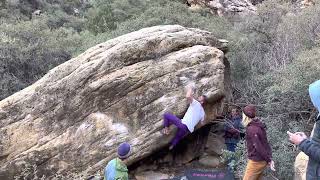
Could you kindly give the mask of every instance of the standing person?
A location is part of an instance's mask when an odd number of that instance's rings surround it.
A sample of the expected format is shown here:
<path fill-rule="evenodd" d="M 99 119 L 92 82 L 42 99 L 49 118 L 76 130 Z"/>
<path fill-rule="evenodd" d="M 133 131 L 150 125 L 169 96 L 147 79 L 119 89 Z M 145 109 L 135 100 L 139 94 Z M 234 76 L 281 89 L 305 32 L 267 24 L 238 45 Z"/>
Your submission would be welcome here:
<path fill-rule="evenodd" d="M 225 133 L 224 138 L 225 136 L 225 143 L 228 151 L 235 152 L 235 151 L 237 144 L 240 140 L 240 130 L 242 127 L 241 121 L 241 117 L 238 109 L 237 108 L 233 108 L 231 111 L 231 117 L 229 121 L 228 119 L 224 126 Z"/>
<path fill-rule="evenodd" d="M 173 124 L 178 128 L 178 129 L 175 136 L 172 140 L 170 145 L 169 150 L 173 149 L 176 145 L 183 137 L 189 133 L 191 133 L 194 131 L 194 127 L 201 121 L 202 124 L 204 124 L 205 114 L 205 110 L 204 112 L 203 106 L 206 102 L 207 98 L 205 95 L 200 96 L 197 101 L 195 98 L 194 100 L 193 93 L 194 95 L 193 88 L 189 87 L 187 90 L 186 97 L 189 104 L 189 106 L 182 120 L 180 119 L 176 116 L 170 113 L 165 113 L 164 116 L 164 128 L 162 132 L 167 135 L 169 134 L 169 126 Z"/>
<path fill-rule="evenodd" d="M 306 135 L 302 132 L 292 133 L 288 131 L 289 139 L 294 144 L 298 145 L 299 149 L 309 156 L 309 158 L 306 175 L 306 179 L 309 180 L 316 180 L 320 179 L 320 114 L 319 114 L 316 119 L 315 124 L 313 130 L 313 134 L 311 135 L 311 139 L 308 139 Z M 320 80 L 318 80 L 310 85 L 309 88 L 309 93 L 311 100 L 313 104 L 320 113 Z"/>
<path fill-rule="evenodd" d="M 271 170 L 275 171 L 274 167 L 274 163 L 271 158 L 272 158 L 272 153 L 271 148 L 268 142 L 266 134 L 265 126 L 256 116 L 256 111 L 255 106 L 249 105 L 244 108 L 243 113 L 243 124 L 246 129 L 246 141 L 248 157 L 248 161 L 243 180 L 257 180 L 261 179 L 264 170 L 269 164 Z"/>
<path fill-rule="evenodd" d="M 115 158 L 108 163 L 104 171 L 104 180 L 128 180 L 128 171 L 127 167 L 124 162 L 124 160 L 128 158 L 130 154 L 131 148 L 130 144 L 126 143 L 121 143 L 119 147 L 118 148 L 118 156 L 119 157 Z"/>

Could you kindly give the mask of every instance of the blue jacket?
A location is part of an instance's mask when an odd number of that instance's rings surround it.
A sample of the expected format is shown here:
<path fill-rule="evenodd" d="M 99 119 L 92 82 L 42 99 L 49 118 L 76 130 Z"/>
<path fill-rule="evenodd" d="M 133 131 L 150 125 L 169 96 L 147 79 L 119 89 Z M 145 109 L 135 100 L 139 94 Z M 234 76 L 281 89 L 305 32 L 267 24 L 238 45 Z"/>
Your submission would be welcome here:
<path fill-rule="evenodd" d="M 237 117 L 233 118 L 229 121 L 230 123 L 231 124 L 227 123 L 224 126 L 225 133 L 224 138 L 225 136 L 225 143 L 228 144 L 237 144 L 240 140 L 240 133 L 235 131 L 233 128 L 239 130 L 243 127 L 241 122 L 242 120 L 240 116 Z"/>
<path fill-rule="evenodd" d="M 299 144 L 299 149 L 309 156 L 309 158 L 306 176 L 307 176 L 307 180 L 320 180 L 320 117 L 318 114 L 318 116 L 315 123 L 313 135 L 311 139 L 307 139 L 303 141 Z M 320 112 L 320 80 L 318 80 L 310 85 L 309 88 L 309 94 L 312 102 L 315 107 L 317 108 L 318 112 Z"/>
<path fill-rule="evenodd" d="M 104 180 L 128 180 L 128 170 L 126 166 L 119 158 L 115 158 L 109 162 L 105 168 L 104 173 Z"/>

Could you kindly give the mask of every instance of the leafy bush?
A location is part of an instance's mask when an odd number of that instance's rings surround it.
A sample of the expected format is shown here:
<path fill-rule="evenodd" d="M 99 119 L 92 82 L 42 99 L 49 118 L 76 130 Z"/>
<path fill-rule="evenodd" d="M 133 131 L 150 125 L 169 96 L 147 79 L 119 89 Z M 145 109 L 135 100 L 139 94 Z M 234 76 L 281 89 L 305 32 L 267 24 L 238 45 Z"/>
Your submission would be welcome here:
<path fill-rule="evenodd" d="M 232 40 L 230 53 L 227 55 L 232 64 L 234 81 L 234 92 L 237 102 L 243 104 L 253 103 L 257 105 L 259 112 L 258 114 L 268 127 L 267 132 L 269 141 L 272 146 L 273 155 L 277 168 L 277 177 L 280 179 L 292 179 L 294 159 L 298 151 L 294 146 L 289 143 L 286 131 L 289 130 L 294 132 L 301 131 L 310 132 L 313 124 L 313 120 L 316 114 L 314 109 L 311 104 L 308 94 L 308 85 L 319 78 L 320 72 L 319 65 L 320 61 L 319 46 L 319 20 L 320 5 L 313 7 L 297 11 L 293 5 L 287 4 L 272 0 L 266 1 L 260 6 L 256 16 L 247 17 L 234 27 L 240 30 L 234 34 L 229 34 Z"/>
<path fill-rule="evenodd" d="M 91 41 L 99 43 L 118 36 L 147 27 L 158 25 L 177 24 L 187 27 L 199 28 L 213 32 L 214 35 L 219 38 L 226 38 L 229 31 L 232 31 L 232 24 L 225 18 L 215 16 L 201 11 L 199 12 L 193 12 L 189 10 L 187 6 L 178 1 L 164 0 L 160 1 L 154 0 L 146 1 L 140 0 L 136 1 L 128 0 L 115 1 L 107 0 L 102 0 L 98 1 L 95 1 L 94 7 L 89 10 L 88 16 L 88 20 L 86 25 L 90 31 L 96 33 L 96 38 Z M 95 19 L 94 18 L 104 6 L 109 6 L 112 7 L 112 11 L 103 11 L 105 14 Z M 101 23 L 97 23 L 102 19 L 107 21 Z M 92 12 L 94 16 L 89 15 Z M 106 15 L 105 19 L 102 18 Z"/>
<path fill-rule="evenodd" d="M 116 29 L 116 27 L 117 27 L 114 19 L 114 15 L 112 11 L 111 6 L 107 4 L 103 5 L 98 8 L 90 9 L 88 13 L 88 20 L 87 25 L 88 29 L 96 34 L 105 32 Z"/>
<path fill-rule="evenodd" d="M 0 98 L 3 98 L 31 84 L 44 75 L 47 71 L 61 63 L 72 58 L 73 52 L 77 52 L 78 47 L 82 45 L 80 36 L 70 29 L 61 28 L 53 31 L 49 29 L 45 22 L 40 19 L 36 20 L 23 22 L 15 25 L 11 24 L 3 24 L 0 28 L 1 35 L 0 42 L 0 59 L 1 63 L 0 70 L 1 79 L 0 84 Z"/>
<path fill-rule="evenodd" d="M 240 178 L 244 174 L 247 161 L 247 156 L 245 148 L 245 141 L 243 140 L 241 140 L 237 145 L 236 151 L 234 152 L 229 151 L 224 149 L 221 157 L 224 163 L 228 165 L 231 170 Z"/>

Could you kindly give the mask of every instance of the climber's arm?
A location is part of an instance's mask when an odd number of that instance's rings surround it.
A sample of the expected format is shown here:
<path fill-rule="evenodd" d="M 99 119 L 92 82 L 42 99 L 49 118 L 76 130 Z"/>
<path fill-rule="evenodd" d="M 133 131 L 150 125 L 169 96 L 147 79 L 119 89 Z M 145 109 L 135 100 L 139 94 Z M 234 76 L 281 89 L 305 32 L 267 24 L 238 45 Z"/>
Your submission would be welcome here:
<path fill-rule="evenodd" d="M 192 88 L 193 87 L 189 87 L 187 90 L 186 97 L 189 104 L 191 104 L 193 100 L 194 97 L 193 96 L 194 92 Z"/>

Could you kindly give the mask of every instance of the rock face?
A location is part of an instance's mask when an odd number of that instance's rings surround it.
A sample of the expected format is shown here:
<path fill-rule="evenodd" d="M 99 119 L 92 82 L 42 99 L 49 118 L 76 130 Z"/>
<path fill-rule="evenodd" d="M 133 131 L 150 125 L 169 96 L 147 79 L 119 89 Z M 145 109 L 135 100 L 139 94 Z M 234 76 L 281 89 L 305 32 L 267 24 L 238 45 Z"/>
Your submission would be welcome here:
<path fill-rule="evenodd" d="M 216 14 L 220 16 L 237 14 L 246 14 L 255 13 L 256 11 L 256 7 L 248 0 L 187 0 L 188 4 L 190 5 L 190 9 L 195 11 L 201 9 L 201 7 L 210 9 L 211 13 Z"/>
<path fill-rule="evenodd" d="M 161 173 L 159 173 L 151 171 L 148 171 L 140 174 L 138 174 L 134 177 L 138 180 L 159 180 L 168 179 L 170 178 L 169 175 Z"/>
<path fill-rule="evenodd" d="M 221 112 L 222 102 L 230 96 L 229 85 L 229 66 L 222 50 L 226 50 L 226 41 L 219 41 L 208 32 L 174 25 L 146 28 L 139 31 L 124 35 L 91 48 L 82 54 L 49 71 L 44 77 L 32 85 L 0 102 L 0 179 L 11 179 L 22 171 L 26 164 L 36 165 L 40 175 L 50 176 L 56 173 L 84 173 L 91 174 L 103 169 L 107 162 L 116 156 L 116 149 L 121 142 L 126 141 L 133 145 L 132 154 L 127 162 L 129 165 L 151 154 L 155 151 L 167 145 L 174 135 L 164 136 L 159 132 L 162 127 L 162 116 L 164 112 L 172 112 L 181 116 L 186 111 L 187 105 L 184 86 L 193 81 L 197 88 L 196 94 L 206 94 L 209 98 L 209 104 L 205 107 L 206 115 L 206 122 L 214 121 L 217 113 Z"/>
<path fill-rule="evenodd" d="M 208 141 L 206 142 L 206 146 L 205 151 L 209 154 L 215 156 L 221 156 L 223 152 L 222 150 L 226 148 L 224 140 L 225 138 L 223 137 L 225 132 L 224 131 L 224 123 L 218 122 L 220 123 L 215 123 L 211 128 L 208 137 Z"/>
<path fill-rule="evenodd" d="M 313 0 L 302 0 L 301 3 L 301 8 L 303 9 L 308 7 L 313 6 L 315 5 L 315 1 Z"/>
<path fill-rule="evenodd" d="M 210 123 L 205 126 L 200 128 L 196 130 L 191 134 L 189 134 L 181 140 L 173 150 L 168 151 L 168 147 L 162 148 L 157 151 L 152 153 L 152 155 L 145 158 L 129 166 L 129 179 L 134 177 L 140 176 L 146 173 L 153 172 L 168 174 L 172 177 L 175 176 L 179 176 L 185 172 L 185 170 L 192 168 L 197 168 L 201 169 L 204 168 L 208 168 L 207 164 L 204 165 L 199 162 L 199 158 L 205 154 L 206 154 L 205 150 L 206 144 L 210 139 L 208 139 L 211 127 L 213 124 Z M 209 167 L 212 167 L 211 163 Z M 149 179 L 154 179 L 153 177 Z"/>
<path fill-rule="evenodd" d="M 223 135 L 224 135 L 224 123 L 218 122 L 211 126 L 208 136 L 207 141 L 205 145 L 204 153 L 200 156 L 199 163 L 204 166 L 214 168 L 221 167 L 224 165 L 222 161 L 221 157 L 223 153 L 223 149 L 227 149 L 226 148 Z"/>

